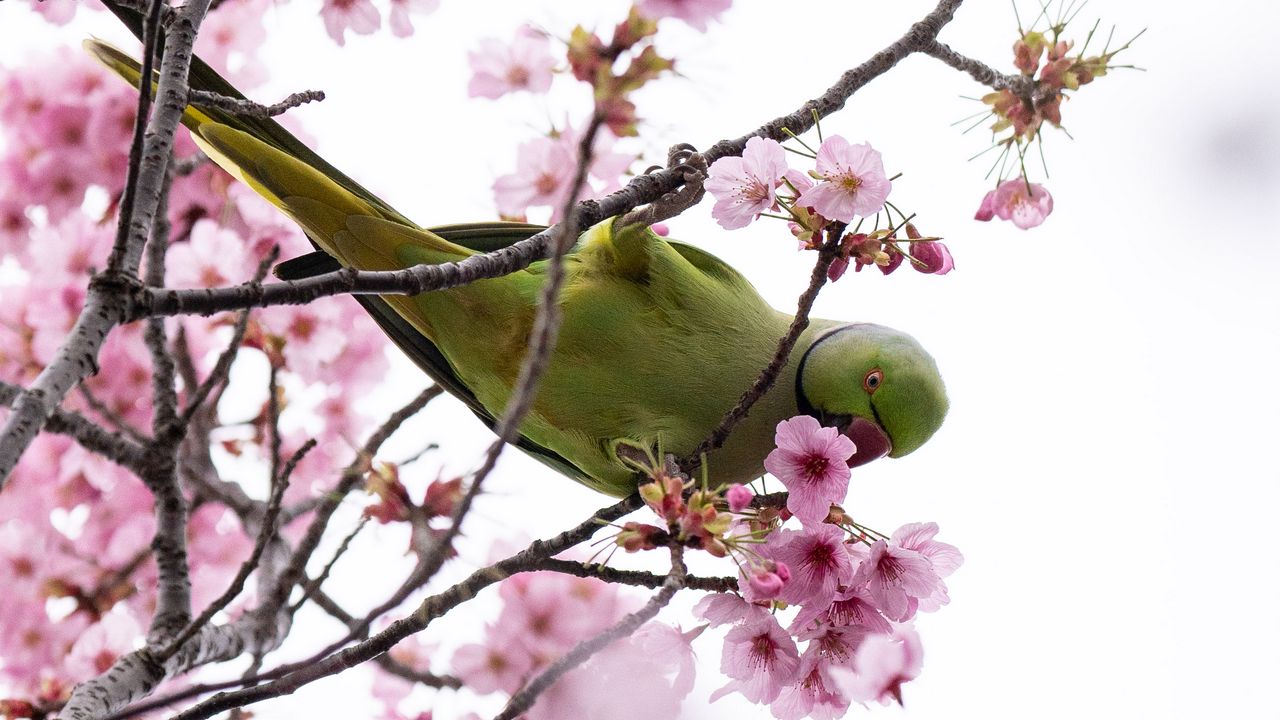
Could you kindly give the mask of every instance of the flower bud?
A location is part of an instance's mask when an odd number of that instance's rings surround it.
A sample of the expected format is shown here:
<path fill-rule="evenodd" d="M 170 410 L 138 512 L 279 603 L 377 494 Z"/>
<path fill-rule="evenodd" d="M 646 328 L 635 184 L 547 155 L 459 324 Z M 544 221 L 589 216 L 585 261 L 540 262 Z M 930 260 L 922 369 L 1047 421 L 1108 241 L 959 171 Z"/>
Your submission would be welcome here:
<path fill-rule="evenodd" d="M 725 491 L 725 497 L 730 511 L 736 513 L 741 512 L 749 507 L 754 497 L 754 493 L 748 488 L 741 484 L 733 484 Z"/>

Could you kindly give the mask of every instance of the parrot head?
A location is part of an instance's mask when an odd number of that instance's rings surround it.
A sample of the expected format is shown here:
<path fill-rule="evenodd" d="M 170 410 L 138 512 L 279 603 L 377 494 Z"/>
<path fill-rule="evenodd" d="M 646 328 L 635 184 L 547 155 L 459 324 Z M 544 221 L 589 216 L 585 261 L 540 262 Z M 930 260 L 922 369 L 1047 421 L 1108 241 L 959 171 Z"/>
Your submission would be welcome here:
<path fill-rule="evenodd" d="M 854 442 L 857 450 L 848 462 L 851 467 L 861 465 L 886 455 L 896 458 L 909 454 L 925 443 L 941 425 L 949 405 L 941 377 L 932 357 L 910 336 L 890 328 L 872 324 L 851 324 L 835 328 L 820 336 L 808 349 L 802 358 L 796 374 L 796 399 L 801 411 L 817 418 L 823 425 L 836 427 Z"/>

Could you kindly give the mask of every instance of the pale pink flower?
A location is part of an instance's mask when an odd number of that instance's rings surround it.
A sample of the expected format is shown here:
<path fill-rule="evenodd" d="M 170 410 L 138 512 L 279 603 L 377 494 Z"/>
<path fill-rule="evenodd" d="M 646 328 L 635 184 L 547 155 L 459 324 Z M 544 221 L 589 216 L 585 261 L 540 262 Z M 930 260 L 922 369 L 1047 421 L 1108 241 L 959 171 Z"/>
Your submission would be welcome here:
<path fill-rule="evenodd" d="M 636 8 L 644 17 L 655 19 L 670 17 L 679 19 L 700 32 L 706 32 L 709 21 L 715 20 L 732 5 L 732 0 L 637 0 Z"/>
<path fill-rule="evenodd" d="M 523 217 L 530 207 L 547 206 L 551 207 L 551 222 L 559 221 L 577 164 L 580 137 L 577 131 L 571 129 L 563 132 L 557 138 L 543 137 L 535 138 L 522 144 L 517 151 L 517 169 L 515 173 L 501 176 L 493 183 L 495 200 L 500 214 L 509 217 Z M 601 181 L 583 188 L 581 199 L 605 193 L 618 186 L 618 177 L 634 159 L 633 155 L 610 152 L 610 148 L 615 140 L 609 133 L 598 134 L 589 175 Z"/>
<path fill-rule="evenodd" d="M 776 204 L 775 191 L 788 169 L 784 150 L 780 144 L 769 138 L 752 137 L 748 141 L 741 157 L 722 157 L 710 166 L 704 188 L 716 198 L 711 214 L 724 229 L 736 229 L 744 227 Z"/>
<path fill-rule="evenodd" d="M 754 497 L 754 493 L 747 487 L 743 485 L 735 483 L 730 486 L 725 492 L 725 497 L 730 511 L 736 513 L 741 512 L 749 507 Z"/>
<path fill-rule="evenodd" d="M 866 583 L 867 590 L 876 606 L 888 619 L 900 622 L 908 620 L 916 613 L 919 599 L 928 598 L 938 590 L 941 582 L 930 561 L 920 553 L 878 540 L 872 545 L 866 558 L 859 567 L 858 580 Z"/>
<path fill-rule="evenodd" d="M 327 33 L 340 46 L 345 45 L 345 32 L 348 28 L 355 34 L 368 35 L 377 30 L 380 24 L 380 17 L 378 11 L 369 0 L 325 0 L 320 12 Z"/>
<path fill-rule="evenodd" d="M 996 190 L 987 193 L 974 219 L 985 221 L 997 217 L 1003 220 L 1010 220 L 1020 229 L 1027 229 L 1040 225 L 1053 210 L 1053 200 L 1048 190 L 1038 183 L 1030 183 L 1024 176 L 1001 182 Z"/>
<path fill-rule="evenodd" d="M 893 635 L 869 635 L 860 645 L 855 655 L 852 670 L 838 667 L 829 668 L 829 677 L 838 688 L 851 699 L 862 702 L 874 701 L 886 704 L 892 701 L 902 704 L 901 685 L 919 676 L 922 663 L 922 648 L 918 634 L 912 628 L 905 626 L 896 629 Z"/>
<path fill-rule="evenodd" d="M 939 578 L 935 592 L 927 598 L 920 598 L 919 610 L 929 612 L 935 611 L 949 602 L 945 584 L 940 580 L 952 574 L 963 562 L 963 557 L 955 546 L 934 540 L 939 528 L 936 523 L 911 523 L 901 527 L 893 533 L 890 541 L 906 549 L 918 552 L 926 558 Z"/>
<path fill-rule="evenodd" d="M 66 670 L 70 676 L 82 680 L 93 678 L 107 671 L 118 657 L 134 649 L 135 642 L 141 639 L 143 629 L 129 612 L 115 611 L 107 614 L 98 622 L 92 625 L 77 638 L 65 662 Z"/>
<path fill-rule="evenodd" d="M 775 531 L 766 542 L 765 551 L 775 561 L 786 564 L 792 574 L 778 597 L 791 604 L 806 605 L 813 604 L 826 605 L 835 597 L 838 587 L 849 583 L 855 576 L 855 566 L 846 544 L 844 531 L 830 523 L 805 527 L 802 531 L 786 530 Z"/>
<path fill-rule="evenodd" d="M 550 88 L 556 61 L 550 52 L 550 43 L 546 36 L 529 27 L 519 29 L 510 44 L 493 38 L 485 38 L 480 41 L 480 50 L 468 52 L 468 58 L 473 74 L 468 86 L 468 94 L 472 97 L 498 98 L 505 94 L 523 90 L 533 93 L 544 93 Z"/>
<path fill-rule="evenodd" d="M 412 35 L 414 30 L 410 17 L 411 13 L 429 14 L 435 11 L 439 6 L 440 0 L 390 0 L 389 24 L 393 34 L 397 37 L 407 37 Z"/>
<path fill-rule="evenodd" d="M 782 688 L 794 680 L 799 666 L 799 655 L 794 641 L 781 627 L 773 616 L 767 615 L 735 627 L 726 634 L 722 655 L 721 671 L 734 681 L 712 693 L 711 701 L 735 691 L 739 692 L 749 701 L 763 704 L 773 702 L 778 696 Z"/>
<path fill-rule="evenodd" d="M 455 651 L 451 663 L 451 669 L 475 693 L 486 694 L 498 691 L 513 693 L 523 684 L 532 667 L 532 659 L 524 649 L 510 644 L 498 642 L 493 644 L 469 644 L 461 646 Z"/>
<path fill-rule="evenodd" d="M 832 502 L 842 502 L 847 493 L 850 471 L 847 462 L 856 450 L 854 443 L 834 427 L 822 427 L 813 416 L 801 415 L 779 423 L 776 429 L 775 442 L 777 446 L 765 459 L 765 468 L 782 482 L 788 491 L 787 509 L 806 525 L 821 523 L 827 518 Z"/>
<path fill-rule="evenodd" d="M 694 615 L 705 620 L 713 627 L 728 624 L 737 624 L 746 621 L 755 620 L 768 614 L 765 610 L 744 600 L 737 595 L 729 593 L 718 593 L 704 596 L 694 607 L 693 611 Z"/>
<path fill-rule="evenodd" d="M 200 220 L 193 225 L 188 242 L 171 245 L 166 254 L 166 284 L 174 287 L 211 288 L 241 283 L 250 279 L 258 262 L 245 251 L 245 240 L 233 232 L 222 227 L 212 220 Z"/>
<path fill-rule="evenodd" d="M 631 638 L 631 652 L 632 660 L 637 656 L 641 656 L 669 670 L 665 674 L 671 675 L 671 691 L 682 699 L 692 690 L 696 676 L 696 661 L 691 642 L 702 633 L 706 626 L 701 626 L 684 633 L 680 627 L 652 621 L 642 626 Z"/>
<path fill-rule="evenodd" d="M 802 194 L 795 203 L 800 206 L 811 207 L 824 217 L 850 223 L 857 218 L 870 216 L 880 211 L 891 189 L 891 184 L 885 173 L 880 153 L 867 144 L 852 145 L 841 136 L 835 135 L 827 138 L 818 149 L 815 175 L 823 180 Z"/>

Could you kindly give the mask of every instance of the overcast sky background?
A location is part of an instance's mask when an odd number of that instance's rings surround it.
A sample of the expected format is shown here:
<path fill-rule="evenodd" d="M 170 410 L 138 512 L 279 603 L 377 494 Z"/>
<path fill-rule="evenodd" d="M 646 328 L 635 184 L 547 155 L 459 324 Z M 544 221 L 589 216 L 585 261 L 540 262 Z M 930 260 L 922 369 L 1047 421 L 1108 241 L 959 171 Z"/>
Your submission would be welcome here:
<path fill-rule="evenodd" d="M 1150 27 L 1124 60 L 1149 72 L 1119 71 L 1085 88 L 1062 112 L 1075 141 L 1051 131 L 1045 148 L 1056 209 L 1046 225 L 1031 231 L 973 221 L 989 160 L 965 161 L 985 146 L 986 133 L 962 134 L 949 124 L 976 111 L 980 86 L 928 57 L 912 57 L 864 90 L 823 128 L 880 149 L 890 172 L 902 171 L 891 200 L 918 215 L 922 231 L 947 237 L 958 269 L 948 276 L 851 274 L 821 294 L 814 315 L 887 324 L 913 333 L 936 357 L 952 397 L 951 415 L 934 440 L 910 457 L 857 470 L 847 506 L 860 521 L 886 531 L 908 521 L 937 521 L 967 561 L 949 581 L 952 605 L 917 622 L 925 644 L 925 674 L 906 689 L 906 709 L 873 709 L 879 717 L 946 718 L 1275 717 L 1273 686 L 1280 673 L 1280 566 L 1272 550 L 1280 475 L 1273 450 L 1280 436 L 1278 240 L 1274 215 L 1280 196 L 1280 56 L 1272 34 L 1280 15 L 1271 2 L 1228 0 L 1212 3 L 1093 0 L 1071 34 L 1080 39 L 1096 17 L 1123 38 Z M 266 17 L 271 83 L 256 94 L 266 101 L 306 87 L 326 90 L 327 101 L 295 112 L 325 157 L 424 225 L 492 218 L 491 181 L 514 167 L 514 147 L 572 107 L 527 99 L 468 101 L 466 54 L 483 35 L 505 38 L 528 19 L 564 36 L 576 21 L 605 28 L 622 16 L 622 2 L 443 2 L 410 40 L 354 38 L 340 51 L 324 35 L 312 3 L 295 1 Z M 673 27 L 665 47 L 678 54 L 682 77 L 663 81 L 639 98 L 647 166 L 673 141 L 705 147 L 790 111 L 891 40 L 934 5 L 929 1 L 739 3 L 705 36 Z M 496 537 L 545 536 L 585 517 L 605 500 L 510 452 L 478 507 L 453 577 L 486 558 Z M 726 233 L 709 218 L 710 201 L 670 223 L 673 234 L 723 257 L 744 272 L 776 307 L 793 307 L 812 264 L 777 223 Z M 445 448 L 416 470 L 423 476 L 472 468 L 489 435 L 458 403 L 441 401 L 397 438 L 389 458 L 437 439 Z M 940 38 L 958 50 L 1009 70 L 1016 25 L 1007 2 L 969 0 Z M 55 32 L 15 2 L 0 5 L 0 63 L 10 66 L 36 47 L 93 35 L 122 38 L 108 15 L 83 13 L 73 26 Z M 368 715 L 367 679 L 355 672 L 254 709 L 263 717 Z M 400 536 L 377 530 L 362 543 L 365 560 L 340 566 L 341 593 L 358 608 L 407 569 Z M 685 718 L 769 717 L 767 711 L 727 699 L 707 708 L 704 697 L 718 685 L 718 636 L 708 632 L 696 646 L 705 668 Z M 391 409 L 425 380 L 399 358 L 383 395 L 366 400 L 374 413 Z M 478 637 L 483 606 L 467 621 L 434 625 L 425 635 L 446 647 Z M 443 695 L 429 704 L 446 720 L 472 703 Z M 666 616 L 690 625 L 687 611 Z M 316 620 L 316 636 L 335 629 Z"/>

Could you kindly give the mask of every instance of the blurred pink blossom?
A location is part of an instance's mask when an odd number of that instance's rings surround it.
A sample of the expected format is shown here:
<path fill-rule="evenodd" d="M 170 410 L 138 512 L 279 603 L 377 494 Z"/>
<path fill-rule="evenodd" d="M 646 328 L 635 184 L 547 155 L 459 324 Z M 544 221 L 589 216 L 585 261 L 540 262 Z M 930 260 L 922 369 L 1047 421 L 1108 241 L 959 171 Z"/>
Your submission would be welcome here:
<path fill-rule="evenodd" d="M 666 17 L 678 18 L 698 31 L 705 32 L 708 28 L 708 21 L 718 20 L 720 15 L 732 5 L 732 0 L 637 0 L 636 7 L 640 14 L 651 19 L 660 19 Z"/>
<path fill-rule="evenodd" d="M 531 28 L 525 27 L 517 31 L 514 38 L 508 43 L 492 38 L 481 39 L 479 50 L 468 53 L 468 60 L 473 74 L 468 86 L 468 96 L 495 99 L 505 94 L 524 90 L 533 93 L 544 93 L 550 88 L 556 63 L 555 58 L 551 55 L 549 39 L 543 34 Z"/>
<path fill-rule="evenodd" d="M 1040 225 L 1053 210 L 1053 200 L 1048 190 L 1038 183 L 1030 183 L 1024 176 L 1001 182 L 997 189 L 986 193 L 974 219 L 988 221 L 994 217 L 1004 220 L 1011 220 L 1018 228 L 1027 229 Z"/>
<path fill-rule="evenodd" d="M 355 34 L 368 35 L 376 31 L 380 25 L 380 16 L 377 10 L 369 0 L 325 0 L 320 12 L 327 33 L 340 46 L 345 45 L 345 31 L 349 29 Z"/>

